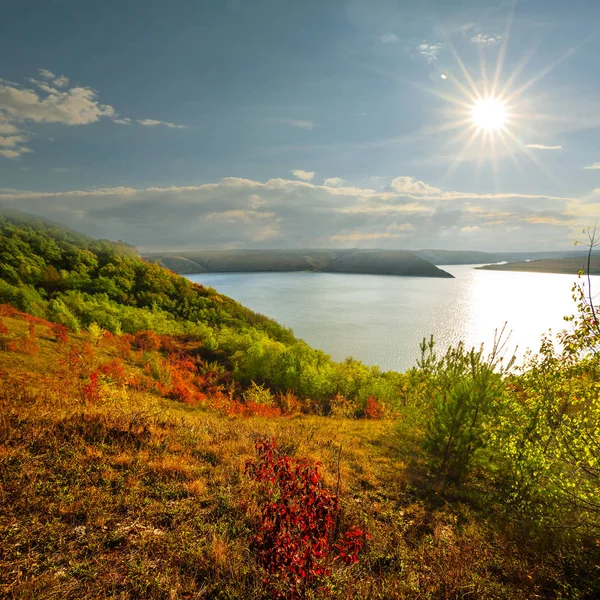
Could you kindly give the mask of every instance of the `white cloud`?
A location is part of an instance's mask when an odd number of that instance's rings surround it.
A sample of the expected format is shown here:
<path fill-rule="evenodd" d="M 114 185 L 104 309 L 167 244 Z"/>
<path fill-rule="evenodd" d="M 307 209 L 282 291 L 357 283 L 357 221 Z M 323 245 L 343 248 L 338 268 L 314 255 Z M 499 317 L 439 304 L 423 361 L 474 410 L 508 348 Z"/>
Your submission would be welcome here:
<path fill-rule="evenodd" d="M 342 185 L 345 181 L 341 178 L 337 177 L 333 177 L 329 178 L 324 179 L 324 185 L 327 186 L 338 186 Z"/>
<path fill-rule="evenodd" d="M 54 79 L 56 76 L 51 71 L 44 69 L 38 69 L 39 74 L 44 78 L 47 79 Z"/>
<path fill-rule="evenodd" d="M 10 135 L 8 136 L 0 136 L 0 156 L 7 158 L 17 158 L 24 153 L 32 151 L 24 145 L 28 139 L 26 136 L 20 135 Z"/>
<path fill-rule="evenodd" d="M 401 233 L 379 232 L 371 232 L 367 233 L 356 232 L 352 233 L 334 235 L 330 237 L 330 240 L 335 242 L 348 241 L 356 242 L 373 240 L 377 239 L 394 238 L 400 238 L 405 236 Z"/>
<path fill-rule="evenodd" d="M 399 42 L 399 38 L 393 33 L 386 33 L 380 36 L 380 41 L 384 44 L 395 44 Z"/>
<path fill-rule="evenodd" d="M 600 170 L 600 162 L 597 162 L 590 165 L 582 167 L 587 170 Z"/>
<path fill-rule="evenodd" d="M 563 149 L 563 145 L 558 145 L 550 146 L 552 145 L 534 144 L 527 144 L 526 147 L 534 149 L 546 150 L 550 150 L 554 151 Z"/>
<path fill-rule="evenodd" d="M 120 117 L 113 106 L 100 103 L 97 92 L 88 86 L 70 85 L 69 79 L 64 75 L 58 76 L 46 69 L 38 69 L 39 73 L 43 80 L 27 79 L 33 87 L 26 87 L 16 83 L 0 79 L 0 134 L 14 134 L 12 142 L 4 142 L 0 155 L 9 158 L 17 158 L 24 153 L 32 151 L 26 146 L 29 136 L 22 130 L 27 124 L 52 123 L 68 126 L 87 125 L 106 119 L 122 124 L 132 124 L 133 120 L 127 117 Z M 136 120 L 142 126 L 154 126 L 159 125 L 171 128 L 183 129 L 187 126 L 151 119 Z"/>
<path fill-rule="evenodd" d="M 96 92 L 90 88 L 82 87 L 74 87 L 64 91 L 52 88 L 43 95 L 34 89 L 20 88 L 15 86 L 0 84 L 0 112 L 4 120 L 16 122 L 31 121 L 38 123 L 58 123 L 66 125 L 82 125 L 96 122 L 102 117 L 112 117 L 116 114 L 113 106 L 98 104 Z"/>
<path fill-rule="evenodd" d="M 28 152 L 31 150 L 24 148 L 19 148 L 18 150 L 4 149 L 0 148 L 0 156 L 11 159 L 13 158 L 17 158 L 24 152 Z"/>
<path fill-rule="evenodd" d="M 414 225 L 410 223 L 406 223 L 398 224 L 394 223 L 387 227 L 388 231 L 413 231 L 414 229 Z"/>
<path fill-rule="evenodd" d="M 143 119 L 135 121 L 140 125 L 150 127 L 160 126 L 164 126 L 169 128 L 182 129 L 186 129 L 188 126 L 175 124 L 174 123 L 157 120 L 151 119 Z M 124 119 L 123 121 L 129 121 L 131 120 Z M 120 122 L 119 120 L 114 122 Z"/>
<path fill-rule="evenodd" d="M 65 76 L 60 76 L 56 78 L 55 78 L 53 84 L 59 87 L 63 87 L 69 84 L 69 79 Z"/>
<path fill-rule="evenodd" d="M 310 172 L 299 169 L 295 169 L 297 170 L 292 170 L 291 172 L 293 176 L 304 181 L 308 181 L 312 180 L 315 174 L 315 172 Z"/>
<path fill-rule="evenodd" d="M 505 37 L 501 34 L 489 35 L 478 33 L 470 38 L 471 42 L 480 46 L 492 46 L 498 43 Z"/>
<path fill-rule="evenodd" d="M 402 193 L 418 195 L 425 194 L 435 194 L 441 191 L 437 188 L 433 187 L 421 181 L 416 180 L 412 177 L 408 176 L 401 176 L 392 180 L 390 187 L 397 192 Z"/>
<path fill-rule="evenodd" d="M 425 57 L 430 64 L 436 63 L 438 55 L 442 47 L 441 43 L 430 44 L 424 40 L 422 43 L 417 46 L 417 50 L 421 56 Z"/>
<path fill-rule="evenodd" d="M 279 123 L 290 125 L 297 128 L 308 130 L 312 130 L 315 125 L 313 121 L 307 120 L 300 120 L 287 118 L 283 118 L 278 120 Z"/>
<path fill-rule="evenodd" d="M 23 136 L 0 136 L 0 147 L 5 148 L 14 148 L 19 145 L 25 142 L 27 138 Z"/>
<path fill-rule="evenodd" d="M 9 123 L 0 121 L 0 134 L 17 134 L 19 131 L 17 127 Z"/>

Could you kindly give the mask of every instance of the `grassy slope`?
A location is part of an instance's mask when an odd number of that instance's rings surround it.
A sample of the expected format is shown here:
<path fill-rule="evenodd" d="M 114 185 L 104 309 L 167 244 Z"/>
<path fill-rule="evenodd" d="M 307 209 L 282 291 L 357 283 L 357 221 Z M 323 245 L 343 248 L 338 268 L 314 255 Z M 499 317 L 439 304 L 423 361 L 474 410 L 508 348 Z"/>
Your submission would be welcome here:
<path fill-rule="evenodd" d="M 84 403 L 51 378 L 59 352 L 52 336 L 40 334 L 40 352 L 36 357 L 0 350 L 0 509 L 0 596 L 8 598 L 261 598 L 262 574 L 253 559 L 248 540 L 256 528 L 256 499 L 253 486 L 243 474 L 245 460 L 253 456 L 253 442 L 260 436 L 273 436 L 288 453 L 321 462 L 326 485 L 335 490 L 340 449 L 341 496 L 344 522 L 362 525 L 373 536 L 360 563 L 351 567 L 334 566 L 332 598 L 558 598 L 567 576 L 574 578 L 573 566 L 540 549 L 494 517 L 496 510 L 448 488 L 442 497 L 438 482 L 429 479 L 418 450 L 420 432 L 407 421 L 367 421 L 303 416 L 275 419 L 231 418 L 126 388 L 113 388 L 100 403 Z M 11 318 L 3 318 L 13 334 L 26 335 L 28 324 Z M 100 344 L 99 353 L 109 355 L 113 350 Z M 76 344 L 87 337 L 78 334 Z"/>
<path fill-rule="evenodd" d="M 534 272 L 547 273 L 570 274 L 577 275 L 580 270 L 586 269 L 587 263 L 587 255 L 575 258 L 553 259 L 545 259 L 523 262 L 492 265 L 487 265 L 477 268 L 486 270 L 509 271 Z M 592 256 L 589 273 L 595 275 L 600 274 L 600 256 Z"/>

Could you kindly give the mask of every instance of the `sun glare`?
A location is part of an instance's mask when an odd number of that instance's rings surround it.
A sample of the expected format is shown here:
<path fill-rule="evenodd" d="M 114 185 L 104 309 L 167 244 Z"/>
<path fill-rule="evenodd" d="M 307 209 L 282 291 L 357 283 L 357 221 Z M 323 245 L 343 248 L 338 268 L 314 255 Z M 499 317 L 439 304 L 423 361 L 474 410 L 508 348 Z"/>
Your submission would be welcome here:
<path fill-rule="evenodd" d="M 505 128 L 507 123 L 507 112 L 506 107 L 503 101 L 494 97 L 482 98 L 476 101 L 472 108 L 471 117 L 474 124 L 477 128 L 486 132 L 498 131 Z"/>

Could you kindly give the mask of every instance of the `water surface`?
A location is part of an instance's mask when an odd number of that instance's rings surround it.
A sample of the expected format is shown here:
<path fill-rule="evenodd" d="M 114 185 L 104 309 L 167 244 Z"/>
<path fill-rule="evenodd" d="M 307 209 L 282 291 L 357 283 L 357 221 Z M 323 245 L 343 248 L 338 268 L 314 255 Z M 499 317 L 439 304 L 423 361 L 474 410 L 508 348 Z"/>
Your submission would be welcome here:
<path fill-rule="evenodd" d="M 557 331 L 565 328 L 564 316 L 575 312 L 575 304 L 571 296 L 571 286 L 577 279 L 575 275 L 487 271 L 479 271 L 468 265 L 442 267 L 456 277 L 449 279 L 299 272 L 291 273 L 200 274 L 187 276 L 192 280 L 214 288 L 257 312 L 264 314 L 293 329 L 295 334 L 312 346 L 323 350 L 339 361 L 350 356 L 381 368 L 403 371 L 415 365 L 421 340 L 432 333 L 439 347 L 445 348 L 463 339 L 469 346 L 479 346 L 483 341 L 489 349 L 494 338 L 494 330 L 507 322 L 507 329 L 511 330 L 510 347 L 519 346 L 519 355 L 527 347 L 537 350 L 542 334 L 550 328 Z M 600 292 L 600 276 L 592 277 L 592 285 Z"/>

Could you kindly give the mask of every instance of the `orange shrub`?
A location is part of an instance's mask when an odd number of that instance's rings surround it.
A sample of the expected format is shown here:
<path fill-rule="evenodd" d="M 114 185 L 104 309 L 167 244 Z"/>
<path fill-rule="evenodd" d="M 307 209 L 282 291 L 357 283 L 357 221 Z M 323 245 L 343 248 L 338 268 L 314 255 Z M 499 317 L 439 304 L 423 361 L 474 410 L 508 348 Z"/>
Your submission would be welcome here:
<path fill-rule="evenodd" d="M 365 408 L 363 412 L 363 417 L 369 419 L 382 419 L 384 416 L 384 410 L 382 405 L 373 397 L 368 397 Z"/>
<path fill-rule="evenodd" d="M 136 333 L 134 340 L 135 345 L 142 350 L 148 351 L 159 350 L 161 347 L 161 338 L 153 331 L 143 331 Z"/>

